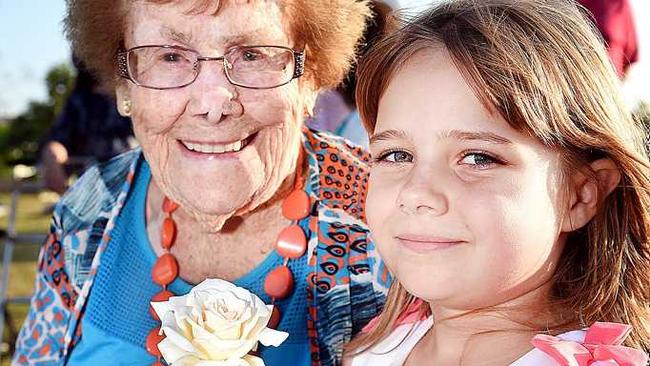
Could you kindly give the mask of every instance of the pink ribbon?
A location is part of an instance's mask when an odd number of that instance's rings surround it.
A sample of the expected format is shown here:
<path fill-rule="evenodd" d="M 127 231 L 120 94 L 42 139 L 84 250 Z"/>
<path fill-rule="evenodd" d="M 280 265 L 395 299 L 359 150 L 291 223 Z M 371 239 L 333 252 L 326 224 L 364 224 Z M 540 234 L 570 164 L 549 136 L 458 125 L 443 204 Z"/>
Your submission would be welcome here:
<path fill-rule="evenodd" d="M 584 342 L 567 341 L 554 336 L 544 335 L 536 335 L 531 342 L 535 347 L 550 356 L 562 366 L 645 366 L 649 358 L 643 351 L 620 345 L 632 330 L 631 326 L 623 324 L 602 322 L 596 322 L 587 330 Z"/>

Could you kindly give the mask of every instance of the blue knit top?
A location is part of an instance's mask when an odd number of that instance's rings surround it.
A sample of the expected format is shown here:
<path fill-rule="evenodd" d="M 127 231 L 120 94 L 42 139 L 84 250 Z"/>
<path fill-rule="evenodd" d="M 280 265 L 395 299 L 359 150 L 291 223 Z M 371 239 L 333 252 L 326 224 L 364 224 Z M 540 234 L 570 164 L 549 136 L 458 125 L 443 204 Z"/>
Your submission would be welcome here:
<path fill-rule="evenodd" d="M 150 330 L 160 325 L 148 312 L 150 299 L 162 289 L 151 280 L 151 271 L 156 257 L 148 239 L 145 224 L 145 206 L 147 190 L 151 175 L 147 162 L 141 158 L 134 180 L 134 186 L 116 223 L 111 240 L 102 259 L 97 278 L 89 297 L 85 316 L 81 325 L 83 335 L 79 343 L 73 350 L 69 359 L 70 365 L 115 365 L 115 355 L 120 355 L 119 360 L 131 360 L 123 365 L 150 365 L 156 359 L 145 351 L 145 340 Z M 307 366 L 311 363 L 307 332 L 307 322 L 306 281 L 296 281 L 296 287 L 291 297 L 275 303 L 283 315 L 278 329 L 289 333 L 289 338 L 279 347 L 261 347 L 261 356 L 267 366 L 293 365 Z M 250 272 L 234 282 L 259 296 L 266 304 L 270 303 L 270 299 L 263 291 L 264 278 L 273 269 L 282 264 L 283 259 L 273 250 L 265 260 Z M 307 257 L 298 259 L 290 261 L 289 266 L 296 279 L 307 278 Z M 177 295 L 183 295 L 189 292 L 192 286 L 178 277 L 167 289 Z M 299 223 L 306 230 L 307 219 Z"/>

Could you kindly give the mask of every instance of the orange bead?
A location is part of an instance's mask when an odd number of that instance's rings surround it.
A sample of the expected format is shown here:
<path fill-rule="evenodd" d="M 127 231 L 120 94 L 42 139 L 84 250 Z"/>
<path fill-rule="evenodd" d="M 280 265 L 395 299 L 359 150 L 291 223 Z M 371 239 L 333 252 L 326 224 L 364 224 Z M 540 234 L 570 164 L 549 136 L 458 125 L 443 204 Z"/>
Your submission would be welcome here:
<path fill-rule="evenodd" d="M 273 308 L 271 316 L 267 325 L 267 327 L 273 329 L 277 329 L 278 326 L 281 318 L 281 314 L 277 306 L 277 305 L 273 307 Z"/>
<path fill-rule="evenodd" d="M 156 361 L 152 364 L 150 365 L 153 366 L 166 366 L 163 364 L 159 361 Z"/>
<path fill-rule="evenodd" d="M 166 337 L 163 335 L 159 335 L 160 328 L 158 327 L 151 330 L 148 335 L 146 339 L 146 348 L 147 352 L 157 357 L 162 356 L 158 348 L 158 344 Z"/>
<path fill-rule="evenodd" d="M 152 272 L 152 277 L 155 283 L 162 286 L 170 284 L 178 275 L 178 264 L 174 256 L 168 253 L 166 253 L 159 257 L 156 261 L 153 267 Z"/>
<path fill-rule="evenodd" d="M 288 195 L 283 202 L 282 207 L 282 212 L 284 217 L 290 220 L 299 220 L 304 218 L 309 215 L 310 207 L 310 201 L 309 197 L 305 191 L 300 189 L 301 190 L 295 190 Z"/>
<path fill-rule="evenodd" d="M 162 227 L 161 240 L 162 247 L 165 249 L 170 249 L 174 243 L 176 235 L 176 227 L 175 222 L 170 218 L 168 217 L 164 219 Z"/>
<path fill-rule="evenodd" d="M 165 290 L 163 290 L 157 294 L 152 297 L 151 302 L 159 302 L 166 301 L 171 297 L 175 295 L 169 291 Z M 152 306 L 150 304 L 149 308 L 149 311 L 151 315 L 156 321 L 160 320 L 156 312 L 154 311 Z"/>
<path fill-rule="evenodd" d="M 305 252 L 307 248 L 307 241 L 304 232 L 300 226 L 296 225 L 291 225 L 281 231 L 276 242 L 276 251 L 282 256 L 286 258 L 295 259 L 301 257 Z"/>
<path fill-rule="evenodd" d="M 294 283 L 293 275 L 288 267 L 284 266 L 279 266 L 269 273 L 266 278 L 264 284 L 264 290 L 270 297 L 278 299 L 286 298 L 293 291 Z"/>
<path fill-rule="evenodd" d="M 174 212 L 179 206 L 178 204 L 170 200 L 169 198 L 165 197 L 163 203 L 163 211 L 166 213 L 170 214 Z"/>

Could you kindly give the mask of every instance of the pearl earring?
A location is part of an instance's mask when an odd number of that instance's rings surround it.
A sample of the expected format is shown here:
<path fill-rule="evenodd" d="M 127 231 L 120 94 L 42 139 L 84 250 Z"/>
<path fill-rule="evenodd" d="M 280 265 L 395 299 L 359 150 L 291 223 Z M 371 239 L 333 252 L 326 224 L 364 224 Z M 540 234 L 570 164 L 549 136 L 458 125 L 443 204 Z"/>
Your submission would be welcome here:
<path fill-rule="evenodd" d="M 132 107 L 132 103 L 129 99 L 125 99 L 122 103 L 122 110 L 126 117 L 131 115 Z"/>

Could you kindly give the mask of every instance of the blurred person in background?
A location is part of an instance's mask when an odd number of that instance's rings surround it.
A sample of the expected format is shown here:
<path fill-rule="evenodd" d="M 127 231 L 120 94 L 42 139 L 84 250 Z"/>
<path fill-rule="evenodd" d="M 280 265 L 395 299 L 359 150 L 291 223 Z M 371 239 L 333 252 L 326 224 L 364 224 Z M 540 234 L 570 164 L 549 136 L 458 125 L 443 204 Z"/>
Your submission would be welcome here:
<path fill-rule="evenodd" d="M 49 133 L 45 138 L 41 147 L 41 166 L 45 187 L 62 195 L 67 188 L 68 177 L 73 174 L 79 176 L 90 163 L 105 161 L 134 147 L 135 142 L 130 118 L 120 116 L 111 97 L 99 90 L 99 85 L 96 79 L 77 57 L 73 55 L 73 62 L 78 72 L 74 89 L 66 103 L 62 112 L 53 125 Z"/>
<path fill-rule="evenodd" d="M 356 67 L 353 66 L 341 84 L 336 88 L 322 91 L 317 98 L 313 117 L 306 122 L 309 127 L 320 131 L 326 131 L 346 139 L 365 148 L 368 148 L 368 135 L 361 122 L 356 106 L 354 92 L 356 85 Z M 372 16 L 367 23 L 359 53 L 359 57 L 363 57 L 363 55 L 385 30 L 393 7 L 388 2 L 380 1 L 371 1 Z"/>
<path fill-rule="evenodd" d="M 631 5 L 628 0 L 579 0 L 579 3 L 585 7 L 591 14 L 592 19 L 602 35 L 611 61 L 615 68 L 620 78 L 624 79 L 630 66 L 634 63 L 638 61 L 638 42 Z"/>
<path fill-rule="evenodd" d="M 367 0 L 280 0 L 276 1 L 156 0 L 69 0 L 66 30 L 80 59 L 99 76 L 106 90 L 114 90 L 119 114 L 131 117 L 136 138 L 141 147 L 88 169 L 56 206 L 49 235 L 40 253 L 35 290 L 28 315 L 17 341 L 14 364 L 129 365 L 161 364 L 159 344 L 173 342 L 173 337 L 161 339 L 159 319 L 150 313 L 150 302 L 185 294 L 208 277 L 227 280 L 256 294 L 275 310 L 270 326 L 290 334 L 281 347 L 259 347 L 260 354 L 267 366 L 339 365 L 344 344 L 381 310 L 390 279 L 369 236 L 365 221 L 364 204 L 370 158 L 366 151 L 340 139 L 305 129 L 304 118 L 311 115 L 318 91 L 337 86 L 348 72 L 370 12 Z"/>

